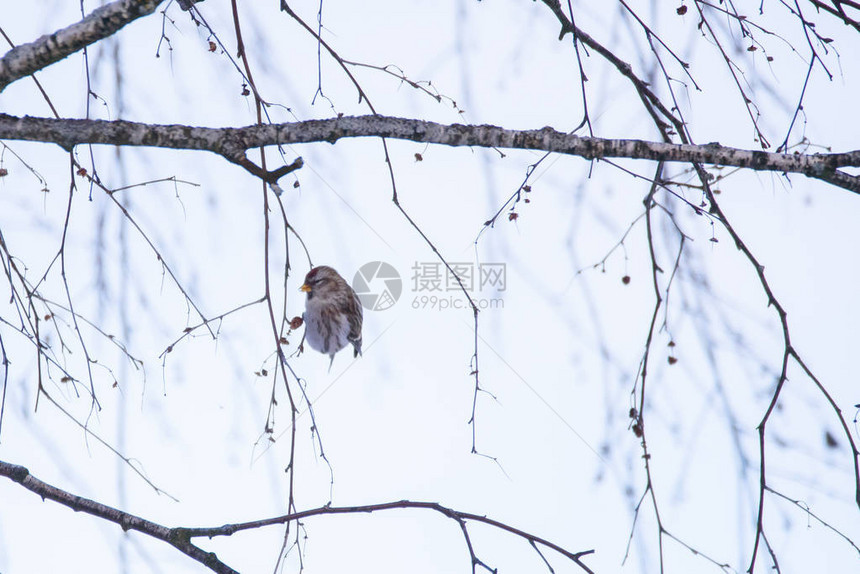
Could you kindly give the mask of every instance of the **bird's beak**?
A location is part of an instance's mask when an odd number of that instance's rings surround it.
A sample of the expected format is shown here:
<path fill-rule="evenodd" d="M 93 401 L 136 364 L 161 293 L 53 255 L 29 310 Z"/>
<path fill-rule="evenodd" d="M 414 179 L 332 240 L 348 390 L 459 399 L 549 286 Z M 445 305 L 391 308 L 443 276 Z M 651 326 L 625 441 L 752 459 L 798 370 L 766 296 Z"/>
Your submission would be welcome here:
<path fill-rule="evenodd" d="M 306 283 L 299 288 L 300 291 L 305 292 L 311 292 L 311 287 Z"/>

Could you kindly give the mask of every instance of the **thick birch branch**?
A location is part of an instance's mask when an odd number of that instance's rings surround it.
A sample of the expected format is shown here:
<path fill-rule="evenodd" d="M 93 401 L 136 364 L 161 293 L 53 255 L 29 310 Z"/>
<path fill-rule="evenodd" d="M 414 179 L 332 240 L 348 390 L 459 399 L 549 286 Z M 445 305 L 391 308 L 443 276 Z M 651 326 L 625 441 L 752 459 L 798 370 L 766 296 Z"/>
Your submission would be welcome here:
<path fill-rule="evenodd" d="M 15 47 L 0 58 L 0 92 L 16 80 L 30 75 L 104 38 L 111 36 L 123 27 L 134 20 L 152 13 L 163 0 L 118 0 L 97 9 L 80 21 L 49 35 L 43 36 L 33 42 Z"/>
<path fill-rule="evenodd" d="M 179 125 L 157 125 L 123 121 L 69 120 L 0 115 L 0 139 L 38 141 L 57 144 L 68 150 L 80 144 L 145 146 L 215 152 L 271 182 L 274 172 L 262 173 L 244 156 L 247 149 L 268 145 L 325 142 L 333 143 L 342 138 L 359 137 L 381 137 L 452 146 L 471 146 L 545 151 L 577 156 L 587 159 L 624 158 L 676 162 L 690 162 L 787 173 L 799 173 L 860 194 L 860 178 L 838 170 L 847 167 L 860 167 L 860 150 L 842 153 L 817 154 L 783 154 L 733 148 L 714 143 L 703 145 L 674 144 L 630 139 L 610 139 L 576 136 L 546 127 L 539 130 L 510 130 L 490 125 L 447 125 L 418 120 L 383 116 L 358 116 L 269 125 L 257 125 L 239 128 L 210 128 Z"/>

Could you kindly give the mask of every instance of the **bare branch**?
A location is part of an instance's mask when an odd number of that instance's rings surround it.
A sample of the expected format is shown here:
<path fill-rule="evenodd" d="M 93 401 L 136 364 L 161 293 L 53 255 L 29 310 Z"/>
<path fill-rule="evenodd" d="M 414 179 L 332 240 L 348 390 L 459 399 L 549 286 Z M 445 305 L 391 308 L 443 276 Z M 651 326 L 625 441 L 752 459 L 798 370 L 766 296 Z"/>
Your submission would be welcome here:
<path fill-rule="evenodd" d="M 52 34 L 43 36 L 33 42 L 13 48 L 0 59 L 0 92 L 16 80 L 30 75 L 104 38 L 111 36 L 126 25 L 139 18 L 153 13 L 162 0 L 119 0 L 97 9 L 80 21 Z"/>
<path fill-rule="evenodd" d="M 860 21 L 856 17 L 852 17 L 847 14 L 843 8 L 843 5 L 856 10 L 860 9 L 860 3 L 849 0 L 831 0 L 833 7 L 819 0 L 809 0 L 817 9 L 825 11 L 839 19 L 845 24 L 854 28 L 860 33 Z"/>
<path fill-rule="evenodd" d="M 219 574 L 238 574 L 234 570 L 219 560 L 214 553 L 207 552 L 190 543 L 189 538 L 178 535 L 177 529 L 172 529 L 89 499 L 75 495 L 43 482 L 32 475 L 26 467 L 0 461 L 0 474 L 8 478 L 45 499 L 49 499 L 75 510 L 89 514 L 120 525 L 124 531 L 133 530 L 141 532 L 170 544 L 182 552 Z"/>
<path fill-rule="evenodd" d="M 549 541 L 518 529 L 502 522 L 480 515 L 458 511 L 433 502 L 401 500 L 393 502 L 347 507 L 325 506 L 292 514 L 261 520 L 208 528 L 184 529 L 184 534 L 190 538 L 201 537 L 230 536 L 236 532 L 305 519 L 314 516 L 337 514 L 361 514 L 396 509 L 418 509 L 431 510 L 442 514 L 461 525 L 467 521 L 482 523 L 510 533 L 527 541 L 553 550 L 573 561 L 587 572 L 591 572 L 580 558 L 595 552 L 591 550 L 571 552 Z"/>
<path fill-rule="evenodd" d="M 441 124 L 433 122 L 386 116 L 357 116 L 235 128 L 215 128 L 151 124 L 123 121 L 82 120 L 21 117 L 0 114 L 0 139 L 52 142 L 68 149 L 80 144 L 128 145 L 211 151 L 248 169 L 245 151 L 259 146 L 321 142 L 333 143 L 342 138 L 359 137 L 381 137 L 452 146 L 469 146 L 546 151 L 578 156 L 586 159 L 625 158 L 675 162 L 691 162 L 787 173 L 800 173 L 860 194 L 860 178 L 837 170 L 846 167 L 860 167 L 860 150 L 825 154 L 784 154 L 734 148 L 714 143 L 702 145 L 676 144 L 630 139 L 612 139 L 578 136 L 546 127 L 539 130 L 510 130 L 490 125 Z M 280 169 L 268 173 L 258 168 L 248 170 L 267 180 L 283 175 Z"/>
<path fill-rule="evenodd" d="M 530 543 L 532 547 L 542 546 L 555 551 L 577 564 L 585 572 L 593 572 L 582 561 L 582 557 L 592 554 L 593 550 L 572 552 L 547 540 L 485 516 L 458 511 L 433 502 L 401 501 L 350 507 L 337 507 L 327 506 L 272 518 L 208 528 L 169 528 L 109 506 L 70 493 L 41 481 L 32 475 L 26 467 L 0 461 L 0 476 L 5 476 L 40 496 L 57 502 L 74 510 L 84 512 L 117 524 L 125 530 L 134 530 L 168 543 L 215 572 L 223 574 L 236 572 L 219 560 L 214 553 L 206 552 L 190 542 L 192 538 L 204 537 L 229 536 L 238 532 L 274 525 L 290 523 L 314 516 L 338 514 L 362 514 L 395 509 L 419 509 L 435 511 L 457 522 L 463 530 L 473 561 L 477 559 L 471 547 L 470 539 L 465 529 L 468 521 L 481 523 L 514 535 Z"/>

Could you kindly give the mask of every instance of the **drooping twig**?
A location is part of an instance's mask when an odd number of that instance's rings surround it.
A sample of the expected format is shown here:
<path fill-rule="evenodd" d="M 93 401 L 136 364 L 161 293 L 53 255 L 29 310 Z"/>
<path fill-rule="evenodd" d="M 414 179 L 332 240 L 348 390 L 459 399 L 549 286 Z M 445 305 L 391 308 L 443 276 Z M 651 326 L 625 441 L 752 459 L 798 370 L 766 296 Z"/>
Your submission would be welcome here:
<path fill-rule="evenodd" d="M 474 378 L 475 387 L 472 415 L 468 423 L 472 426 L 472 453 L 484 456 L 494 460 L 492 456 L 484 455 L 476 449 L 475 410 L 477 395 L 481 390 L 478 347 L 479 310 L 473 298 L 466 288 L 461 278 L 454 270 L 449 262 L 426 233 L 417 223 L 401 203 L 399 199 L 394 169 L 388 147 L 386 135 L 380 136 L 392 193 L 392 201 L 397 209 L 441 262 L 454 279 L 467 301 L 473 314 L 474 338 L 473 354 L 470 361 L 470 376 Z M 281 10 L 285 12 L 318 41 L 318 47 L 324 47 L 329 54 L 338 64 L 353 84 L 359 95 L 359 102 L 364 101 L 372 113 L 374 118 L 384 118 L 377 111 L 361 85 L 349 69 L 346 62 L 321 36 L 319 31 L 314 31 L 289 5 L 285 0 L 281 0 Z M 317 92 L 321 93 L 321 85 Z M 317 18 L 322 18 L 320 13 Z"/>

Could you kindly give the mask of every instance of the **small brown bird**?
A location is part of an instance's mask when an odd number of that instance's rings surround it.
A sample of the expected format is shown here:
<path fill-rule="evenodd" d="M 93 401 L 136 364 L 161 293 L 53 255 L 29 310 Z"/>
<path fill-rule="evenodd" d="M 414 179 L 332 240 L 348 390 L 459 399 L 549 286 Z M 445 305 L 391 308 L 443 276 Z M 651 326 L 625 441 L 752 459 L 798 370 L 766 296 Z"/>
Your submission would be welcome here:
<path fill-rule="evenodd" d="M 332 268 L 327 266 L 318 266 L 309 271 L 300 290 L 307 293 L 306 308 L 304 315 L 305 329 L 305 337 L 311 348 L 331 357 L 330 369 L 336 353 L 352 343 L 355 357 L 361 354 L 362 337 L 361 333 L 363 317 L 361 303 L 352 287 Z"/>

